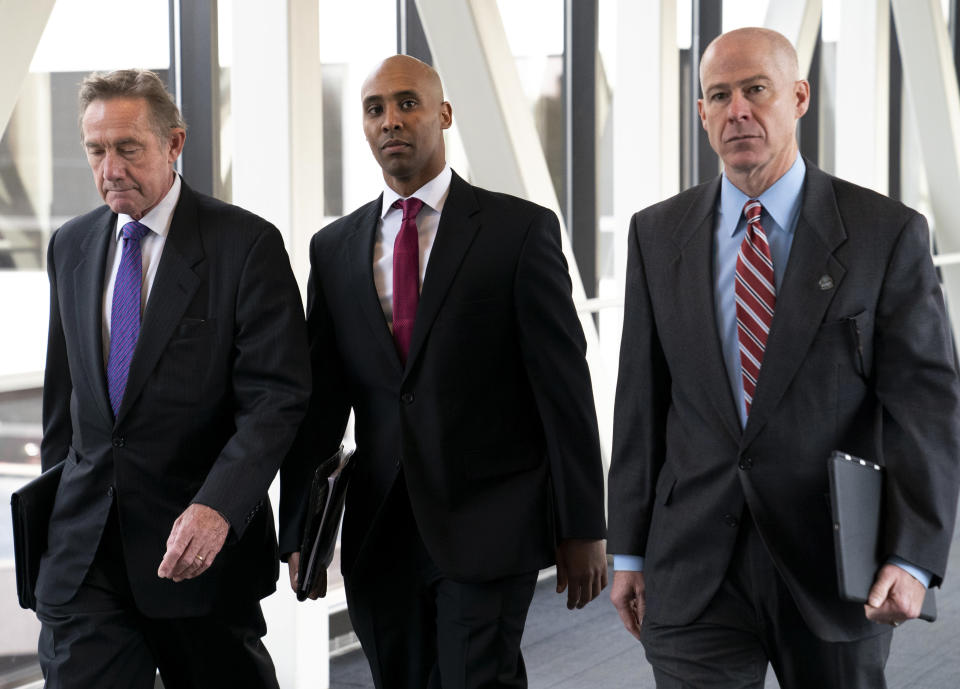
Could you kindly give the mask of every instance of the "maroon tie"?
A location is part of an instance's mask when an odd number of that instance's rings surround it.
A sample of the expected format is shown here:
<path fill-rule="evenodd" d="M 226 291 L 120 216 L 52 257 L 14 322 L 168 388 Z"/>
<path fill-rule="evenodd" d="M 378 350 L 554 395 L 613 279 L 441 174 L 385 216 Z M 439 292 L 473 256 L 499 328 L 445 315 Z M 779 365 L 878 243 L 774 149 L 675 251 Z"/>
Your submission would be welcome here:
<path fill-rule="evenodd" d="M 749 200 L 744 207 L 744 214 L 747 220 L 747 230 L 739 250 L 736 267 L 736 283 L 735 287 L 736 309 L 743 389 L 747 415 L 749 415 L 763 358 L 776 301 L 773 266 L 768 242 L 760 222 L 762 207 L 758 200 Z"/>
<path fill-rule="evenodd" d="M 393 208 L 402 210 L 403 214 L 400 232 L 396 237 L 393 256 L 393 337 L 402 362 L 406 364 L 419 298 L 419 242 L 416 218 L 423 205 L 422 201 L 416 198 L 410 198 L 403 200 L 398 200 L 391 204 Z"/>

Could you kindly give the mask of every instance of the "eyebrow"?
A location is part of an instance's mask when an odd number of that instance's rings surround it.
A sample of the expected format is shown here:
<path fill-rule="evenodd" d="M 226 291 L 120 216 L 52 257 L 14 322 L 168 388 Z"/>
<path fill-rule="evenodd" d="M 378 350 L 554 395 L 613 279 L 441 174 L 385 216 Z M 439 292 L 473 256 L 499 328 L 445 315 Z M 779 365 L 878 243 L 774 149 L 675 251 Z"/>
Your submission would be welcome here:
<path fill-rule="evenodd" d="M 109 141 L 105 144 L 99 140 L 91 141 L 85 141 L 84 144 L 86 148 L 102 147 L 109 146 L 118 147 L 130 145 L 141 145 L 141 142 L 137 139 L 130 137 L 126 137 L 115 141 Z"/>
<path fill-rule="evenodd" d="M 733 86 L 742 86 L 759 81 L 772 81 L 772 78 L 762 72 L 743 79 L 739 80 L 733 84 Z M 729 88 L 731 85 L 729 82 L 718 82 L 720 83 L 710 84 L 705 91 L 709 92 L 716 89 Z"/>
<path fill-rule="evenodd" d="M 407 89 L 388 94 L 386 97 L 380 94 L 373 94 L 368 96 L 363 99 L 363 104 L 366 105 L 376 102 L 382 101 L 386 98 L 397 100 L 407 98 L 420 98 L 420 94 L 414 90 Z"/>

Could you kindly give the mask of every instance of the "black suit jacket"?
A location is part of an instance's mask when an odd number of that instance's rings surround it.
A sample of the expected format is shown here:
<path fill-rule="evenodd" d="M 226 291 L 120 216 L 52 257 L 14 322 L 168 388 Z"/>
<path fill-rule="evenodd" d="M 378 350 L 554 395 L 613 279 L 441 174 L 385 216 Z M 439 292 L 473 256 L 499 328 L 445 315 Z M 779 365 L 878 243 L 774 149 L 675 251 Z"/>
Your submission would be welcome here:
<path fill-rule="evenodd" d="M 73 597 L 92 560 L 112 503 L 116 500 L 127 572 L 138 609 L 149 616 L 196 616 L 236 599 L 256 600 L 274 590 L 277 574 L 275 529 L 266 491 L 293 439 L 309 396 L 309 365 L 302 305 L 280 234 L 273 226 L 253 214 L 194 192 L 184 183 L 146 307 L 122 405 L 115 419 L 107 395 L 101 332 L 105 261 L 117 216 L 105 206 L 69 222 L 52 235 L 48 253 L 51 308 L 44 390 L 42 462 L 45 469 L 66 457 L 37 586 L 38 599 L 53 605 Z M 194 501 L 217 509 L 231 524 L 229 540 L 208 571 L 193 580 L 177 583 L 156 576 L 174 520 Z"/>
<path fill-rule="evenodd" d="M 884 555 L 895 555 L 932 572 L 935 586 L 943 575 L 957 507 L 960 401 L 952 338 L 936 273 L 930 260 L 928 229 L 922 215 L 883 196 L 827 175 L 807 161 L 802 206 L 748 422 L 742 432 L 715 325 L 712 268 L 714 215 L 720 180 L 701 185 L 636 214 L 631 222 L 623 340 L 615 416 L 614 453 L 610 474 L 610 552 L 646 555 L 647 614 L 659 623 L 686 624 L 700 614 L 719 586 L 732 556 L 739 520 L 752 519 L 811 630 L 826 640 L 842 641 L 879 633 L 884 627 L 866 621 L 861 605 L 840 602 L 837 589 L 828 494 L 827 457 L 836 448 L 886 465 Z"/>
<path fill-rule="evenodd" d="M 596 420 L 582 330 L 572 303 L 570 277 L 561 251 L 558 221 L 550 211 L 523 200 L 473 187 L 454 174 L 424 279 L 407 364 L 402 367 L 373 283 L 372 254 L 382 199 L 375 200 L 318 232 L 312 240 L 308 316 L 315 389 L 301 438 L 281 471 L 281 552 L 299 550 L 309 472 L 339 444 L 350 408 L 355 411 L 356 467 L 348 493 L 342 540 L 342 569 L 347 576 L 359 574 L 355 566 L 367 546 L 374 554 L 390 533 L 389 524 L 372 537 L 379 508 L 402 467 L 417 526 L 433 560 L 446 576 L 463 581 L 482 581 L 535 570 L 553 563 L 556 538 L 603 538 L 604 532 L 602 472 Z"/>

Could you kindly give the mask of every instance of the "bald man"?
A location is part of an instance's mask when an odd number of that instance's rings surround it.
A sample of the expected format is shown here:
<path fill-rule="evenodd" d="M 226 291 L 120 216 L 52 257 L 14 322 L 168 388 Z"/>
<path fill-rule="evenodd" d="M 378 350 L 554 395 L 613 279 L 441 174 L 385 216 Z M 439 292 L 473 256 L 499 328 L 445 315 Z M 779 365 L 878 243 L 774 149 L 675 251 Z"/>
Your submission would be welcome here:
<path fill-rule="evenodd" d="M 626 628 L 643 643 L 660 689 L 686 687 L 761 688 L 769 661 L 783 688 L 881 688 L 893 627 L 918 615 L 927 586 L 941 584 L 957 507 L 960 393 L 950 329 L 929 251 L 927 222 L 903 205 L 822 172 L 798 154 L 795 123 L 809 108 L 809 84 L 799 77 L 795 50 L 782 35 L 765 29 L 744 29 L 721 35 L 704 51 L 698 111 L 711 145 L 723 160 L 723 175 L 635 214 L 630 229 L 624 324 L 610 478 L 610 545 L 616 568 L 611 596 Z M 837 588 L 826 460 L 835 449 L 885 464 L 883 564 L 865 606 L 841 601 Z"/>
<path fill-rule="evenodd" d="M 582 330 L 574 309 L 556 215 L 530 202 L 470 186 L 446 165 L 443 134 L 453 121 L 435 70 L 406 55 L 386 59 L 364 82 L 361 94 L 365 135 L 384 176 L 380 197 L 318 232 L 312 240 L 308 312 L 315 389 L 307 419 L 281 474 L 281 552 L 289 553 L 291 585 L 296 581 L 309 478 L 318 461 L 337 449 L 351 408 L 355 414 L 356 466 L 348 492 L 342 539 L 342 564 L 350 616 L 379 688 L 526 687 L 520 640 L 539 569 L 557 563 L 557 592 L 567 591 L 567 607 L 584 607 L 606 584 L 604 505 L 598 433 Z"/>

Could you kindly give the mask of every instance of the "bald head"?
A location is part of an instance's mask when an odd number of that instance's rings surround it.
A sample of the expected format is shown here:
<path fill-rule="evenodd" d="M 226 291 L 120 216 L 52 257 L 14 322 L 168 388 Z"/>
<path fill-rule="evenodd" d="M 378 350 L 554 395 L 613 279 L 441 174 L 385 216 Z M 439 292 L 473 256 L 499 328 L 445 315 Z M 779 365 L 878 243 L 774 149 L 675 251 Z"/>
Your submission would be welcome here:
<path fill-rule="evenodd" d="M 446 164 L 443 131 L 452 125 L 452 108 L 444 99 L 440 77 L 433 68 L 417 59 L 404 55 L 394 55 L 381 62 L 364 81 L 361 91 L 364 132 L 375 158 L 382 169 L 386 183 L 401 196 L 409 196 L 440 173 Z"/>
<path fill-rule="evenodd" d="M 785 36 L 773 30 L 759 27 L 746 27 L 725 33 L 712 40 L 704 52 L 700 64 L 700 73 L 701 91 L 705 92 L 704 75 L 716 61 L 729 61 L 730 57 L 744 54 L 744 49 L 748 47 L 763 52 L 768 58 L 768 64 L 774 67 L 784 79 L 795 81 L 800 79 L 798 58 L 795 48 Z M 724 71 L 721 64 L 720 70 Z"/>
<path fill-rule="evenodd" d="M 418 59 L 408 55 L 399 54 L 388 57 L 372 70 L 363 83 L 361 93 L 366 94 L 372 84 L 385 78 L 389 80 L 398 76 L 415 80 L 422 86 L 423 90 L 435 98 L 439 102 L 443 102 L 443 91 L 440 76 L 434 68 Z"/>

